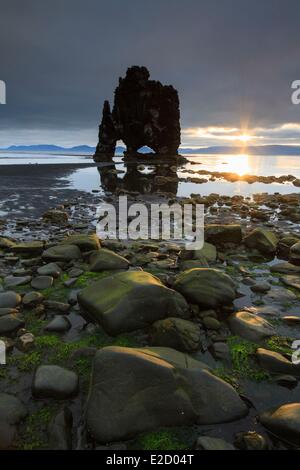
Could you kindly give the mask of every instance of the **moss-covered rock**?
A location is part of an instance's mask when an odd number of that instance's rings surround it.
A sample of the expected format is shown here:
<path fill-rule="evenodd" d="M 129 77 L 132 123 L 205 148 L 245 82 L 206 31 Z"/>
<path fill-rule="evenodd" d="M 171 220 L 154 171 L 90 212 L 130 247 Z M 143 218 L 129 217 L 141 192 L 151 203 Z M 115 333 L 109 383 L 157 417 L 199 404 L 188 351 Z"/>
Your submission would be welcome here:
<path fill-rule="evenodd" d="M 218 245 L 222 245 L 226 243 L 230 243 L 237 244 L 241 243 L 242 239 L 242 230 L 240 224 L 230 224 L 226 225 L 218 224 L 210 224 L 205 226 L 205 241 Z"/>
<path fill-rule="evenodd" d="M 213 244 L 205 242 L 201 250 L 194 250 L 193 255 L 193 259 L 196 260 L 204 258 L 205 259 L 209 262 L 213 262 L 216 261 L 217 253 L 216 247 Z"/>
<path fill-rule="evenodd" d="M 174 289 L 178 290 L 187 300 L 204 308 L 213 308 L 232 303 L 232 302 L 236 296 L 235 289 L 235 284 L 231 278 L 231 277 L 219 270 L 210 268 L 196 268 L 185 271 L 177 276 L 174 285 Z"/>
<path fill-rule="evenodd" d="M 94 360 L 92 377 L 86 415 L 88 432 L 99 442 L 104 443 L 128 439 L 140 433 L 150 431 L 160 427 L 177 426 L 193 424 L 209 424 L 226 422 L 241 418 L 247 414 L 248 410 L 246 406 L 232 387 L 222 380 L 216 377 L 200 363 L 194 360 L 190 362 L 186 361 L 187 356 L 174 350 L 166 349 L 172 353 L 173 359 L 171 363 L 163 353 L 154 355 L 147 349 L 122 348 L 118 347 L 108 347 L 97 352 Z"/>
<path fill-rule="evenodd" d="M 15 242 L 5 237 L 0 237 L 0 248 L 3 249 L 8 250 L 12 248 L 15 244 Z"/>
<path fill-rule="evenodd" d="M 78 295 L 78 300 L 83 312 L 88 318 L 101 324 L 109 334 L 116 335 L 123 332 L 132 331 L 150 325 L 156 321 L 170 316 L 183 317 L 187 317 L 188 306 L 184 298 L 177 292 L 164 286 L 160 280 L 147 272 L 139 271 L 128 271 L 112 275 L 95 282 L 81 291 Z"/>
<path fill-rule="evenodd" d="M 103 248 L 97 252 L 92 253 L 90 257 L 90 271 L 95 272 L 100 272 L 108 270 L 113 270 L 128 269 L 130 263 L 125 258 L 119 255 L 108 249 Z"/>
<path fill-rule="evenodd" d="M 268 322 L 262 318 L 257 315 L 244 311 L 235 312 L 229 317 L 228 322 L 232 333 L 255 343 L 260 343 L 266 338 L 274 336 L 276 332 L 273 326 Z"/>
<path fill-rule="evenodd" d="M 81 254 L 80 250 L 77 245 L 73 245 L 69 244 L 71 245 L 57 245 L 49 248 L 43 252 L 42 257 L 44 259 L 48 261 L 52 261 L 56 262 L 61 261 L 69 261 L 79 259 L 81 258 Z"/>
<path fill-rule="evenodd" d="M 266 255 L 271 255 L 275 254 L 278 242 L 278 239 L 275 233 L 269 230 L 264 229 L 259 227 L 250 232 L 243 240 L 246 246 L 250 248 L 258 250 L 261 254 Z"/>
<path fill-rule="evenodd" d="M 65 238 L 62 242 L 63 245 L 67 244 L 68 245 L 74 245 L 78 246 L 81 251 L 84 252 L 88 251 L 99 250 L 100 248 L 100 241 L 97 235 L 95 234 L 73 234 Z"/>
<path fill-rule="evenodd" d="M 289 259 L 292 264 L 299 266 L 300 264 L 300 241 L 299 241 L 290 247 Z"/>
<path fill-rule="evenodd" d="M 151 331 L 151 344 L 158 346 L 164 346 L 176 349 L 177 350 L 185 352 L 189 352 L 196 351 L 200 346 L 200 329 L 198 325 L 190 321 L 178 318 L 172 317 L 155 322 L 152 326 Z"/>
<path fill-rule="evenodd" d="M 34 255 L 42 253 L 44 246 L 45 243 L 42 241 L 31 241 L 29 242 L 17 243 L 13 245 L 12 250 L 13 252 L 17 253 L 32 254 Z"/>

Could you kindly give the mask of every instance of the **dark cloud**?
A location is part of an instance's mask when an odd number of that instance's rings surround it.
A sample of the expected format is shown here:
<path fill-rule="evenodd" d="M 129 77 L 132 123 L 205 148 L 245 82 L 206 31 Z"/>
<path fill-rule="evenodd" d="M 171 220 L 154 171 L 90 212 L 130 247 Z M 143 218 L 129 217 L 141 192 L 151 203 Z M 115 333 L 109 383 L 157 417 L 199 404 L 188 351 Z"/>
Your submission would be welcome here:
<path fill-rule="evenodd" d="M 6 80 L 8 105 L 0 107 L 1 129 L 35 129 L 76 131 L 96 129 L 99 120 L 103 99 L 112 97 L 119 76 L 124 74 L 128 66 L 134 64 L 146 65 L 150 69 L 152 77 L 174 85 L 180 92 L 183 127 L 216 125 L 237 126 L 248 122 L 250 127 L 271 126 L 286 122 L 299 122 L 300 106 L 291 105 L 291 81 L 300 78 L 299 46 L 300 0 L 194 0 L 104 0 L 0 0 L 0 79 Z"/>

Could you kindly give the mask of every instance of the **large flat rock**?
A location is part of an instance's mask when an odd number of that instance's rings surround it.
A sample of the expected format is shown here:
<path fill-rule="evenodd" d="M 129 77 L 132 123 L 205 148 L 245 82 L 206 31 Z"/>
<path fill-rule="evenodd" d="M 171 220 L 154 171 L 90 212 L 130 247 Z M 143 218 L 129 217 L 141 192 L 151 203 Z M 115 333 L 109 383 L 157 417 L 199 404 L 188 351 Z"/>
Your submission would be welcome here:
<path fill-rule="evenodd" d="M 156 321 L 170 316 L 181 317 L 187 317 L 188 306 L 184 298 L 181 294 L 164 286 L 160 280 L 147 272 L 139 271 L 128 271 L 115 274 L 93 283 L 78 294 L 78 300 L 84 315 L 88 316 L 88 318 L 102 325 L 109 334 L 116 335 L 123 332 L 131 331 L 148 326 Z"/>
<path fill-rule="evenodd" d="M 241 418 L 247 414 L 248 409 L 235 390 L 228 384 L 215 376 L 201 363 L 193 359 L 189 360 L 187 355 L 168 348 L 159 348 L 141 349 L 114 347 L 106 347 L 96 353 L 94 360 L 92 377 L 86 415 L 88 429 L 92 436 L 100 443 L 105 443 L 127 439 L 140 433 L 164 426 L 174 426 L 198 424 L 212 424 L 226 422 Z"/>

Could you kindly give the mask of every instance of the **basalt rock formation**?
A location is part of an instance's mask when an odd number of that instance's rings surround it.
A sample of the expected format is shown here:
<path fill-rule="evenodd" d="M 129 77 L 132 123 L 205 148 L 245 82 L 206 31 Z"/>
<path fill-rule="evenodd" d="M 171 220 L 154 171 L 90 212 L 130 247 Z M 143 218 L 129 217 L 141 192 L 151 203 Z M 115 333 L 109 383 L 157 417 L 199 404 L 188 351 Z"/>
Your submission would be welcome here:
<path fill-rule="evenodd" d="M 108 101 L 104 102 L 102 119 L 99 129 L 99 140 L 94 157 L 95 161 L 102 161 L 114 155 L 117 140 L 122 140 L 126 146 L 126 156 L 136 155 L 139 149 L 144 146 L 151 148 L 156 154 L 165 155 L 177 155 L 180 142 L 180 119 L 179 100 L 177 91 L 171 86 L 162 85 L 159 81 L 149 80 L 150 74 L 146 67 L 133 66 L 128 68 L 125 78 L 120 78 L 118 86 L 115 91 L 114 104 L 112 112 Z"/>

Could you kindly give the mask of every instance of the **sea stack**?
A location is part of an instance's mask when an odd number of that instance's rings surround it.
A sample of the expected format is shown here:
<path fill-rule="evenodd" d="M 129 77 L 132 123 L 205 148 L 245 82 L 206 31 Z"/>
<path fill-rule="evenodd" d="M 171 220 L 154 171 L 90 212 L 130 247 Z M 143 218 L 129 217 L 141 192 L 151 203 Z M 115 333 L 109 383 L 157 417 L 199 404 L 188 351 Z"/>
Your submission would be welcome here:
<path fill-rule="evenodd" d="M 162 85 L 159 81 L 149 80 L 150 74 L 146 67 L 133 66 L 127 69 L 125 78 L 119 78 L 119 84 L 115 91 L 114 104 L 112 112 L 108 101 L 104 101 L 102 120 L 99 129 L 99 140 L 94 157 L 95 162 L 106 160 L 114 155 L 117 141 L 121 139 L 126 146 L 125 156 L 136 156 L 140 147 L 147 146 L 160 156 L 177 156 L 180 143 L 180 118 L 179 99 L 177 90 L 172 85 Z"/>

